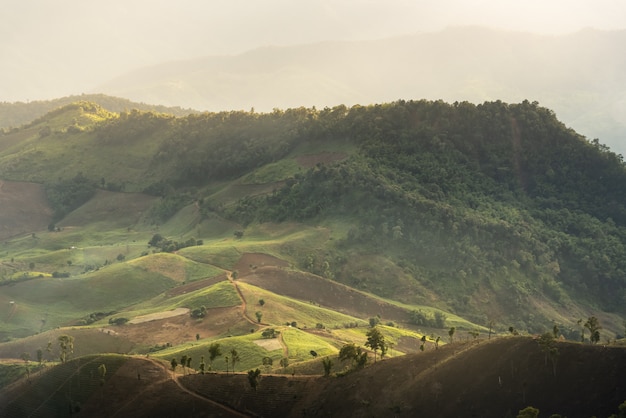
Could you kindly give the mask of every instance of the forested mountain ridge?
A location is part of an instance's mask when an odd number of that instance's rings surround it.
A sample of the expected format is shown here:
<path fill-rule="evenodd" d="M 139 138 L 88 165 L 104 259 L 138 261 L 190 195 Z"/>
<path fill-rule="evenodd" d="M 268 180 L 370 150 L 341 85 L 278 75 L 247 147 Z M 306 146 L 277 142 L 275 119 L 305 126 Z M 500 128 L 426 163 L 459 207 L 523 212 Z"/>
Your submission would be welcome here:
<path fill-rule="evenodd" d="M 626 61 L 622 52 L 626 37 L 625 30 L 603 31 L 588 29 L 564 35 L 542 35 L 477 27 L 452 27 L 439 32 L 420 33 L 380 40 L 344 42 L 325 42 L 307 45 L 264 47 L 233 56 L 211 56 L 166 63 L 133 71 L 98 87 L 97 91 L 148 102 L 188 106 L 203 110 L 246 109 L 255 108 L 260 111 L 301 106 L 320 108 L 337 104 L 377 103 L 416 97 L 433 100 L 482 102 L 496 100 L 519 102 L 525 99 L 536 100 L 555 111 L 561 120 L 590 138 L 599 138 L 613 149 L 624 153 Z"/>
<path fill-rule="evenodd" d="M 295 258 L 299 268 L 402 302 L 432 304 L 484 324 L 497 318 L 521 330 L 541 331 L 554 320 L 574 332 L 576 319 L 584 317 L 591 307 L 623 315 L 626 298 L 626 171 L 621 157 L 596 141 L 590 142 L 558 121 L 553 112 L 527 100 L 516 105 L 490 101 L 480 105 L 423 101 L 400 101 L 379 105 L 326 108 L 322 110 L 301 108 L 269 113 L 239 112 L 206 113 L 181 117 L 136 111 L 114 114 L 89 104 L 71 105 L 18 130 L 0 136 L 0 176 L 5 179 L 45 183 L 59 219 L 89 198 L 84 188 L 143 192 L 163 197 L 154 208 L 155 221 L 162 222 L 178 210 L 195 202 L 205 218 L 219 216 L 245 225 L 289 221 L 312 225 L 329 225 L 343 231 L 338 238 Z M 76 185 L 81 192 L 57 193 L 53 191 L 73 190 Z M 305 157 L 312 157 L 313 165 L 301 163 Z"/>

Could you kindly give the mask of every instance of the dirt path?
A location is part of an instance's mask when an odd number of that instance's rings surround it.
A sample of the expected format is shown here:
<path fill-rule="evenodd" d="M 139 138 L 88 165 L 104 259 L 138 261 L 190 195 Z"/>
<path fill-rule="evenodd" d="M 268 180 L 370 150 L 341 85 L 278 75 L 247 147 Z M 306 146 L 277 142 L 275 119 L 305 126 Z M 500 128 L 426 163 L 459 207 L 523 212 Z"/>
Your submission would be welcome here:
<path fill-rule="evenodd" d="M 211 404 L 216 407 L 221 409 L 227 412 L 233 416 L 243 417 L 247 417 L 251 416 L 242 413 L 226 405 L 222 404 L 188 389 L 179 381 L 179 376 L 174 374 L 170 374 L 170 371 L 162 363 L 150 358 L 142 359 L 152 363 L 152 364 L 165 370 L 171 380 L 173 380 L 179 389 L 192 396 L 198 399 Z M 167 380 L 166 377 L 163 381 Z M 140 396 L 139 393 L 136 397 Z M 129 403 L 133 401 L 131 400 Z"/>
<path fill-rule="evenodd" d="M 239 288 L 236 282 L 232 277 L 232 273 L 230 271 L 228 274 L 228 279 L 234 287 L 239 297 L 242 302 L 242 314 L 243 318 L 247 320 L 250 323 L 254 325 L 260 325 L 255 321 L 247 315 L 247 303 L 245 298 L 243 294 Z"/>

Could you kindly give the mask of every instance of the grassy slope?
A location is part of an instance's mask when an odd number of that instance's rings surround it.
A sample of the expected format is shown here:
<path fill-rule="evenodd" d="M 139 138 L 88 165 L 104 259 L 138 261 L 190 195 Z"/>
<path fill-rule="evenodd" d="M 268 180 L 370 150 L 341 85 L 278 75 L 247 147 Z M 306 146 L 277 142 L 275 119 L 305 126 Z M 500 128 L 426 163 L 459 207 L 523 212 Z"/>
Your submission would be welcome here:
<path fill-rule="evenodd" d="M 0 330 L 6 336 L 21 336 L 74 322 L 95 311 L 124 311 L 118 315 L 131 317 L 182 307 L 226 307 L 239 305 L 241 301 L 230 284 L 223 282 L 181 294 L 172 293 L 179 287 L 207 278 L 215 278 L 229 271 L 237 271 L 241 279 L 239 286 L 247 302 L 246 313 L 254 322 L 256 310 L 263 313 L 262 323 L 278 327 L 293 321 L 311 331 L 321 322 L 327 330 L 313 334 L 290 328 L 282 328 L 284 349 L 301 370 L 320 370 L 319 362 L 309 367 L 311 347 L 323 355 L 333 355 L 344 342 L 364 343 L 366 328 L 342 328 L 346 322 L 364 324 L 368 318 L 381 314 L 382 322 L 393 321 L 405 327 L 406 313 L 415 308 L 433 313 L 432 303 L 443 307 L 446 303 L 387 260 L 373 255 L 346 254 L 345 276 L 336 278 L 350 284 L 348 273 L 360 269 L 359 278 L 368 285 L 364 288 L 391 297 L 385 299 L 341 286 L 337 282 L 298 272 L 308 256 L 323 254 L 333 241 L 345 237 L 352 226 L 350 219 L 328 218 L 318 225 L 294 223 L 237 225 L 213 214 L 203 220 L 195 205 L 188 205 L 161 226 L 152 225 L 145 216 L 156 199 L 144 195 L 99 191 L 93 199 L 60 222 L 61 232 L 36 231 L 36 236 L 18 236 L 8 241 L 1 268 L 18 276 L 29 270 L 29 263 L 35 263 L 35 271 L 70 271 L 71 279 L 35 279 L 3 288 L 0 297 Z M 39 137 L 40 124 L 0 138 L 0 167 L 8 177 L 42 180 L 46 176 L 71 176 L 83 169 L 110 181 L 130 179 L 135 191 L 155 181 L 157 177 L 145 178 L 148 162 L 139 157 L 156 149 L 160 139 L 158 135 L 130 144 L 100 144 L 89 128 L 98 118 L 81 114 L 65 114 L 52 122 L 53 134 L 44 138 Z M 286 160 L 269 164 L 238 180 L 206 186 L 207 197 L 227 205 L 245 195 L 269 192 L 282 181 L 306 168 L 354 152 L 350 147 L 324 143 L 297 147 Z M 241 321 L 225 324 L 219 340 L 226 349 L 235 348 L 242 353 L 241 367 L 260 367 L 260 359 L 268 352 L 251 341 L 259 338 L 258 325 Z M 384 334 L 396 347 L 396 354 L 415 351 L 422 333 L 432 337 L 445 334 L 446 330 L 423 329 L 418 332 L 383 326 Z M 141 255 L 150 250 L 146 244 L 155 231 L 179 241 L 192 237 L 204 240 L 204 245 L 182 249 L 176 254 Z M 197 361 L 216 336 L 159 352 L 160 357 L 179 356 L 188 352 Z M 278 270 L 242 263 L 242 255 L 260 253 L 280 258 L 287 264 Z M 485 329 L 447 312 L 448 325 L 459 327 L 459 337 L 466 330 Z M 127 352 L 133 349 L 129 339 L 119 343 L 106 336 L 102 348 L 121 347 Z M 619 319 L 609 314 L 599 314 L 602 322 L 617 330 Z M 23 348 L 33 352 L 43 341 L 26 339 Z M 70 135 L 58 133 L 75 124 L 74 118 L 83 131 Z M 567 314 L 583 317 L 587 312 L 575 306 L 568 306 Z M 324 286 L 336 293 L 336 299 L 320 298 Z M 115 166 L 107 165 L 100 155 L 111 155 Z M 275 361 L 286 352 L 274 350 L 269 353 Z M 234 239 L 233 231 L 244 230 L 243 240 Z M 342 299 L 359 301 L 351 306 L 338 301 Z M 287 286 L 287 280 L 298 280 L 298 287 Z M 556 314 L 538 303 L 535 308 Z M 268 303 L 261 308 L 257 303 L 262 297 Z M 127 259 L 123 262 L 114 261 L 120 254 Z M 108 325 L 105 318 L 95 326 Z M 37 170 L 24 170 L 30 163 Z M 68 145 L 78 151 L 68 154 Z M 393 301 L 392 296 L 408 303 Z M 566 312 L 558 312 L 565 321 Z"/>

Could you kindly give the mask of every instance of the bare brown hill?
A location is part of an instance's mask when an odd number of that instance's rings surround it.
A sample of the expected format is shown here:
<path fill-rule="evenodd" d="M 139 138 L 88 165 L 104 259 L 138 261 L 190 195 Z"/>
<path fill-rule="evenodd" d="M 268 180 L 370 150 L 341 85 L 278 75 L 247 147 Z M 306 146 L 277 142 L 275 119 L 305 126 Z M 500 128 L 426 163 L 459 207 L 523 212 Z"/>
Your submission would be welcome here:
<path fill-rule="evenodd" d="M 46 228 L 52 218 L 52 210 L 49 206 L 42 186 L 34 183 L 6 181 L 0 180 L 0 241 L 19 234 L 29 234 Z"/>
<path fill-rule="evenodd" d="M 260 416 L 294 416 L 380 417 L 385 416 L 410 417 L 420 416 L 437 417 L 493 417 L 516 416 L 518 411 L 530 405 L 540 409 L 542 417 L 555 413 L 570 417 L 609 416 L 626 398 L 626 384 L 623 378 L 626 372 L 626 350 L 622 348 L 584 345 L 573 343 L 558 343 L 559 356 L 555 375 L 552 363 L 546 359 L 537 342 L 530 338 L 502 338 L 478 343 L 451 344 L 439 349 L 378 362 L 364 369 L 340 378 L 310 378 L 291 379 L 286 377 L 264 376 L 256 392 L 250 389 L 245 376 L 230 377 L 197 375 L 185 377 L 183 381 L 187 386 L 207 396 L 219 396 L 220 401 Z"/>
<path fill-rule="evenodd" d="M 133 358 L 125 363 L 81 407 L 80 416 L 154 417 L 159 416 L 189 416 L 326 417 L 416 417 L 495 417 L 516 416 L 518 411 L 528 406 L 539 408 L 541 417 L 557 413 L 571 418 L 595 416 L 604 417 L 616 412 L 619 405 L 626 400 L 626 350 L 622 347 L 609 347 L 560 342 L 555 344 L 559 354 L 556 366 L 546 357 L 537 341 L 527 337 L 510 337 L 477 342 L 454 343 L 434 350 L 381 361 L 342 377 L 262 375 L 256 391 L 250 386 L 247 374 L 193 374 L 177 378 L 180 385 L 172 379 L 164 364 L 143 358 Z M 10 391 L 11 398 L 7 398 L 7 390 L 0 392 L 0 399 L 28 400 L 32 402 L 45 402 L 32 390 L 39 384 L 35 383 L 13 386 Z M 338 360 L 334 359 L 336 369 L 340 368 Z"/>

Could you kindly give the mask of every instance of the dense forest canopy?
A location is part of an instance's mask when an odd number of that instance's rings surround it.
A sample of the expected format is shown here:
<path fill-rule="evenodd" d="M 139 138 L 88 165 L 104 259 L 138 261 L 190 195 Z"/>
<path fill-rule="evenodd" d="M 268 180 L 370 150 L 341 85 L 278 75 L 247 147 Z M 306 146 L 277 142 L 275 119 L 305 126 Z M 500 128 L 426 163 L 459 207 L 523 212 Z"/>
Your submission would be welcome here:
<path fill-rule="evenodd" d="M 440 295 L 445 308 L 485 321 L 497 312 L 486 313 L 476 295 L 486 290 L 519 319 L 519 329 L 538 327 L 526 303 L 531 295 L 543 295 L 556 304 L 566 305 L 571 298 L 580 298 L 609 310 L 623 310 L 626 303 L 626 171 L 622 158 L 596 140 L 590 142 L 558 121 L 553 112 L 530 101 L 510 105 L 499 101 L 476 105 L 465 102 L 449 104 L 441 101 L 398 101 L 392 103 L 353 107 L 278 109 L 270 113 L 228 112 L 195 114 L 180 118 L 150 112 L 130 111 L 81 128 L 80 132 L 53 131 L 49 138 L 75 136 L 106 154 L 107 150 L 139 149 L 141 157 L 133 161 L 136 178 L 124 178 L 122 190 L 145 192 L 162 196 L 161 220 L 195 199 L 204 214 L 214 213 L 241 223 L 294 221 L 320 224 L 339 217 L 349 226 L 344 237 L 321 251 L 316 257 L 301 260 L 301 267 L 382 295 L 400 299 L 414 297 L 418 291 L 410 285 L 392 286 L 399 273 L 386 277 L 364 278 L 349 268 L 352 254 L 379 254 L 388 258 L 417 284 Z M 212 185 L 241 179 L 262 168 L 307 153 L 323 152 L 328 146 L 346 150 L 342 158 L 288 173 L 269 184 L 272 191 L 219 202 L 210 192 Z M 94 168 L 66 176 L 66 184 L 105 186 L 110 173 L 99 171 Z M 58 213 L 65 213 L 88 194 L 63 194 L 54 184 L 47 186 Z M 0 166 L 9 167 L 7 155 L 0 155 Z M 57 171 L 47 178 L 62 177 Z"/>

